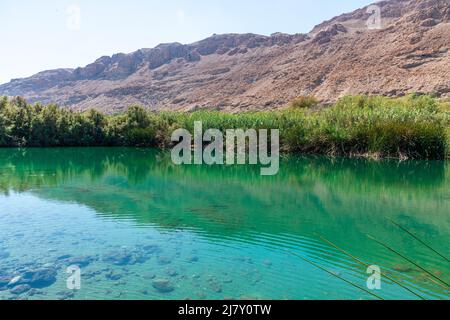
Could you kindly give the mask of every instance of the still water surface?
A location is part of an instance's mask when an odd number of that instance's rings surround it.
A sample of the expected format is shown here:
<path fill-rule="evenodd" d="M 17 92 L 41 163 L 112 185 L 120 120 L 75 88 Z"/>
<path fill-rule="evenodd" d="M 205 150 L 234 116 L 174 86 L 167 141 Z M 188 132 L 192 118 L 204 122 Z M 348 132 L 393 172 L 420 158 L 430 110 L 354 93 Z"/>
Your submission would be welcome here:
<path fill-rule="evenodd" d="M 299 299 L 375 299 L 371 295 L 319 269 L 298 257 L 303 257 L 366 289 L 366 269 L 325 241 L 322 237 L 371 265 L 378 265 L 383 272 L 400 281 L 417 295 L 382 277 L 382 289 L 373 292 L 384 299 L 417 299 L 419 295 L 428 299 L 450 299 L 448 287 L 369 238 L 369 234 L 406 256 L 446 283 L 450 281 L 450 263 L 389 222 L 393 219 L 446 257 L 450 257 L 450 170 L 447 162 L 395 161 L 376 161 L 314 157 L 290 157 L 282 160 L 279 175 L 262 178 L 258 167 L 248 166 L 176 166 L 171 163 L 169 154 L 153 150 L 122 148 L 97 148 L 75 149 L 0 149 L 0 299 Z M 71 265 L 81 266 L 81 290 L 68 290 L 66 268 Z"/>

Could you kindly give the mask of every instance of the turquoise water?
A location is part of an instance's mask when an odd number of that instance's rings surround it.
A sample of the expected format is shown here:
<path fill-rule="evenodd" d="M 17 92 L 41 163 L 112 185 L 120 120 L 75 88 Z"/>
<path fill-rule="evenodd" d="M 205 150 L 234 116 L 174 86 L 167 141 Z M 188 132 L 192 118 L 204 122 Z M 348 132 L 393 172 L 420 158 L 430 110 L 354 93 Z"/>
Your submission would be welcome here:
<path fill-rule="evenodd" d="M 448 262 L 391 223 L 388 218 L 394 220 L 445 256 L 450 256 L 450 170 L 447 162 L 395 161 L 378 161 L 313 157 L 291 157 L 282 159 L 279 174 L 273 177 L 261 177 L 256 166 L 174 166 L 168 153 L 152 150 L 117 148 L 0 150 L 0 299 L 376 299 L 371 295 L 333 276 L 298 257 L 303 257 L 365 289 L 368 275 L 366 269 L 325 241 L 322 236 L 370 265 L 377 265 L 382 269 L 381 290 L 370 291 L 385 299 L 418 299 L 416 295 L 383 277 L 386 273 L 426 299 L 450 299 L 448 287 L 369 238 L 369 234 L 403 254 L 446 283 L 450 281 Z M 68 265 L 79 265 L 81 269 L 81 290 L 69 290 L 66 285 Z"/>

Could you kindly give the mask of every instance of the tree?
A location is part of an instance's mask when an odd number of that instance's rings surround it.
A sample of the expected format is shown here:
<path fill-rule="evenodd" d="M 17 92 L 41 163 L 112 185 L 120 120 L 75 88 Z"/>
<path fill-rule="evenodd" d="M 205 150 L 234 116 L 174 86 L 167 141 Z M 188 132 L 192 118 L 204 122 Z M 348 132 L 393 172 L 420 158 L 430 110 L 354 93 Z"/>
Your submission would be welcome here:
<path fill-rule="evenodd" d="M 129 129 L 134 128 L 144 128 L 148 127 L 150 123 L 148 115 L 146 110 L 143 108 L 139 106 L 132 106 L 127 110 L 126 114 L 127 120 L 127 125 Z"/>
<path fill-rule="evenodd" d="M 4 108 L 2 112 L 4 117 L 4 124 L 7 128 L 10 138 L 12 146 L 26 146 L 28 142 L 30 136 L 32 115 L 32 107 L 26 104 L 22 104 L 24 100 L 17 99 L 13 100 L 8 104 Z M 16 101 L 13 103 L 12 101 Z"/>
<path fill-rule="evenodd" d="M 85 132 L 86 136 L 83 138 L 91 140 L 89 144 L 102 145 L 105 140 L 105 135 L 107 122 L 104 115 L 95 109 L 91 109 L 84 114 L 85 123 L 87 132 Z"/>
<path fill-rule="evenodd" d="M 31 130 L 30 145 L 37 146 L 42 146 L 46 147 L 51 146 L 59 146 L 59 141 L 58 120 L 59 108 L 55 105 L 49 105 L 42 108 L 39 112 L 35 112 L 32 121 Z"/>
<path fill-rule="evenodd" d="M 3 96 L 4 97 L 0 97 L 0 112 L 5 109 L 8 103 L 8 101 L 7 97 Z"/>

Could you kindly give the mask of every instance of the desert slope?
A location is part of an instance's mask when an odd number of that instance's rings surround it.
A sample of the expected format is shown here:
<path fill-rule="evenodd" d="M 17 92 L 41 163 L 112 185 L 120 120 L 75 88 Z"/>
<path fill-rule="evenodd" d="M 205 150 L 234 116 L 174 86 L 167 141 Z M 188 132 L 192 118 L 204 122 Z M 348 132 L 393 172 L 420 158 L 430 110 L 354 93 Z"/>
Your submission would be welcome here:
<path fill-rule="evenodd" d="M 276 108 L 284 105 L 293 98 L 300 95 L 314 95 L 325 102 L 330 102 L 346 94 L 364 93 L 397 96 L 412 92 L 432 93 L 444 97 L 450 97 L 450 2 L 446 0 L 393 0 L 377 3 L 381 10 L 381 29 L 370 29 L 366 25 L 372 14 L 365 8 L 336 17 L 317 26 L 308 34 L 287 35 L 278 33 L 268 36 L 249 34 L 236 34 L 216 35 L 196 43 L 185 45 L 177 43 L 162 44 L 152 49 L 142 49 L 132 53 L 101 57 L 93 63 L 83 68 L 45 71 L 28 78 L 15 80 L 0 86 L 0 95 L 23 96 L 32 102 L 55 103 L 76 109 L 95 107 L 108 112 L 120 111 L 132 104 L 140 104 L 156 109 L 190 110 L 195 108 L 208 107 L 235 111 L 253 109 Z"/>

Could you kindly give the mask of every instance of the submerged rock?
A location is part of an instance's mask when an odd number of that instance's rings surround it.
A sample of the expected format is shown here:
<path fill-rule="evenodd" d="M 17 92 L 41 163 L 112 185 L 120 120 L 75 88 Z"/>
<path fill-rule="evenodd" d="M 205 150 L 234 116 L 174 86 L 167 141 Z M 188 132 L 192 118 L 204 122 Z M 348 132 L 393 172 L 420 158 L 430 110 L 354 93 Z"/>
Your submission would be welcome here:
<path fill-rule="evenodd" d="M 159 256 L 158 259 L 158 263 L 162 265 L 166 265 L 171 263 L 172 261 L 169 257 L 165 256 Z"/>
<path fill-rule="evenodd" d="M 21 284 L 23 285 L 18 285 L 11 289 L 10 292 L 13 294 L 18 295 L 26 292 L 30 290 L 31 288 L 31 286 L 26 284 Z"/>
<path fill-rule="evenodd" d="M 154 244 L 149 244 L 151 245 L 146 245 L 142 246 L 142 249 L 145 253 L 150 254 L 158 253 L 162 251 L 160 247 L 158 245 Z"/>
<path fill-rule="evenodd" d="M 20 284 L 27 284 L 34 288 L 44 288 L 50 286 L 56 282 L 57 271 L 52 268 L 45 268 L 36 270 L 28 271 L 22 276 L 18 282 Z"/>
<path fill-rule="evenodd" d="M 102 274 L 103 271 L 101 270 L 97 270 L 93 271 L 83 272 L 83 278 L 86 279 L 91 279 Z"/>
<path fill-rule="evenodd" d="M 81 268 L 88 266 L 90 264 L 96 260 L 96 258 L 92 256 L 80 256 L 76 257 L 72 257 L 66 260 L 65 263 L 69 265 L 75 265 Z"/>
<path fill-rule="evenodd" d="M 123 250 L 119 250 L 117 251 L 113 251 L 108 253 L 103 256 L 103 261 L 106 262 L 111 263 L 115 265 L 121 266 L 128 265 L 133 265 L 139 263 L 144 263 L 149 259 L 144 254 L 137 252 L 132 252 Z"/>
<path fill-rule="evenodd" d="M 192 262 L 197 262 L 199 261 L 199 257 L 194 255 L 193 255 L 188 258 L 188 262 L 194 263 Z"/>
<path fill-rule="evenodd" d="M 30 297 L 40 294 L 38 295 L 42 295 L 44 293 L 40 291 L 37 289 L 33 288 L 29 290 L 27 294 Z"/>
<path fill-rule="evenodd" d="M 171 277 L 176 277 L 178 274 L 177 270 L 173 268 L 170 268 L 166 269 L 166 274 Z"/>
<path fill-rule="evenodd" d="M 67 255 L 62 255 L 58 257 L 57 258 L 58 261 L 65 260 L 66 260 L 72 257 L 70 254 L 65 254 Z"/>
<path fill-rule="evenodd" d="M 175 289 L 168 279 L 158 279 L 154 281 L 153 281 L 152 285 L 158 292 L 163 293 L 168 293 L 174 291 Z"/>
<path fill-rule="evenodd" d="M 73 291 L 61 291 L 57 293 L 58 296 L 60 300 L 68 300 L 74 298 L 75 295 Z"/>
<path fill-rule="evenodd" d="M 20 283 L 22 279 L 22 276 L 16 276 L 12 278 L 11 278 L 7 285 L 9 286 L 7 287 L 13 287 Z"/>
<path fill-rule="evenodd" d="M 12 277 L 4 276 L 0 276 L 0 288 L 8 285 L 12 279 L 10 278 Z"/>
<path fill-rule="evenodd" d="M 133 256 L 132 260 L 133 264 L 138 264 L 145 263 L 150 258 L 144 254 L 138 253 L 134 253 Z"/>
<path fill-rule="evenodd" d="M 115 280 L 119 280 L 123 277 L 122 276 L 121 274 L 114 271 L 112 271 L 105 275 L 107 276 L 105 276 L 108 280 L 117 281 Z"/>
<path fill-rule="evenodd" d="M 217 293 L 223 292 L 222 291 L 222 287 L 219 282 L 214 276 L 210 276 L 208 280 L 209 286 L 211 290 Z"/>
<path fill-rule="evenodd" d="M 120 265 L 118 266 L 126 265 L 131 263 L 133 259 L 131 254 L 125 251 L 113 251 L 108 253 L 103 256 L 103 261 L 106 262 L 111 263 L 115 265 Z"/>
<path fill-rule="evenodd" d="M 222 291 L 222 287 L 219 283 L 215 282 L 211 282 L 210 285 L 209 284 L 211 290 L 217 293 L 221 293 Z"/>
<path fill-rule="evenodd" d="M 147 280 L 152 280 L 156 278 L 156 275 L 152 273 L 148 273 L 150 274 L 146 274 L 142 277 Z"/>

